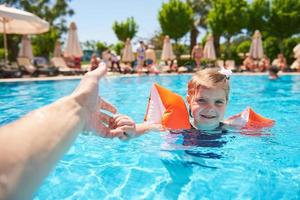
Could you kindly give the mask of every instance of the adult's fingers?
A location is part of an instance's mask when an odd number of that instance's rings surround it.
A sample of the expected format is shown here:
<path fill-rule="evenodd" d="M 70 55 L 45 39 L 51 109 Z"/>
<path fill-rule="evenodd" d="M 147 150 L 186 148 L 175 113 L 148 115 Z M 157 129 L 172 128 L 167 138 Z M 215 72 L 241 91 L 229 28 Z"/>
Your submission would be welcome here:
<path fill-rule="evenodd" d="M 105 138 L 110 137 L 110 129 L 103 124 L 101 121 L 99 124 L 98 122 L 95 126 L 94 124 L 94 129 L 97 133 L 99 136 L 100 134 L 100 136 Z"/>
<path fill-rule="evenodd" d="M 103 99 L 99 97 L 99 105 L 98 103 L 99 109 L 101 109 L 106 110 L 114 114 L 118 111 L 117 110 L 114 106 Z"/>
<path fill-rule="evenodd" d="M 99 118 L 100 122 L 103 122 L 107 124 L 111 124 L 113 121 L 113 117 L 112 117 L 109 115 L 105 113 L 101 112 L 99 113 L 98 114 L 98 120 Z"/>

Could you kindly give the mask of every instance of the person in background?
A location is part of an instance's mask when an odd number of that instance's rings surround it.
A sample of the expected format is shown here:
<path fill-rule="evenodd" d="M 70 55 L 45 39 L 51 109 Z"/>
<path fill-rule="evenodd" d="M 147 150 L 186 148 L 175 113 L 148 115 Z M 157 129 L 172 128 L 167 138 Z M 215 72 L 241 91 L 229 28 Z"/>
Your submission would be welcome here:
<path fill-rule="evenodd" d="M 108 49 L 107 49 L 103 51 L 102 54 L 102 60 L 106 65 L 109 71 L 112 71 L 111 56 L 111 51 Z"/>
<path fill-rule="evenodd" d="M 140 41 L 139 44 L 139 46 L 136 51 L 137 53 L 137 68 L 140 69 L 141 67 L 141 70 L 144 66 L 145 62 L 145 53 L 146 49 L 143 41 Z"/>
<path fill-rule="evenodd" d="M 119 71 L 117 72 L 122 73 L 122 71 L 120 65 L 120 58 L 116 53 L 110 52 L 111 65 L 112 71 Z"/>
<path fill-rule="evenodd" d="M 101 64 L 98 68 L 85 74 L 79 85 L 71 95 L 62 98 L 49 105 L 33 111 L 20 119 L 4 126 L 0 127 L 0 199 L 32 199 L 34 193 L 51 170 L 73 143 L 79 134 L 85 131 L 91 131 L 102 137 L 110 138 L 115 137 L 123 138 L 125 128 L 129 131 L 133 123 L 125 124 L 129 122 L 120 121 L 118 116 L 114 117 L 102 111 L 105 110 L 116 114 L 116 108 L 99 97 L 99 82 L 106 72 L 106 66 Z"/>
<path fill-rule="evenodd" d="M 262 59 L 260 60 L 259 64 L 258 68 L 259 66 L 259 71 L 262 72 L 263 72 L 267 71 L 270 67 L 270 59 L 266 56 L 268 55 L 264 55 Z"/>
<path fill-rule="evenodd" d="M 276 66 L 280 71 L 284 72 L 288 71 L 288 68 L 286 60 L 283 54 L 281 53 L 280 52 L 277 56 L 277 58 L 273 60 L 272 65 L 272 66 Z"/>
<path fill-rule="evenodd" d="M 159 72 L 159 71 L 156 66 L 157 63 L 156 56 L 154 49 L 155 48 L 151 45 L 148 45 L 145 52 L 146 64 L 147 68 L 149 69 L 150 73 L 153 73 L 158 74 Z"/>
<path fill-rule="evenodd" d="M 269 78 L 270 80 L 274 80 L 279 78 L 278 74 L 279 70 L 278 67 L 274 66 L 271 66 L 268 70 L 269 74 Z"/>
<path fill-rule="evenodd" d="M 253 72 L 255 69 L 255 65 L 254 61 L 249 54 L 247 54 L 245 60 L 244 58 L 243 65 L 240 67 L 244 70 Z"/>
<path fill-rule="evenodd" d="M 196 69 L 200 69 L 201 68 L 200 63 L 201 65 L 201 59 L 203 56 L 203 51 L 202 47 L 198 44 L 194 46 L 191 53 L 191 56 L 194 61 L 196 65 Z"/>
<path fill-rule="evenodd" d="M 91 71 L 96 69 L 96 67 L 97 69 L 100 63 L 100 59 L 95 55 L 97 54 L 93 53 L 91 59 L 90 63 L 91 67 Z"/>

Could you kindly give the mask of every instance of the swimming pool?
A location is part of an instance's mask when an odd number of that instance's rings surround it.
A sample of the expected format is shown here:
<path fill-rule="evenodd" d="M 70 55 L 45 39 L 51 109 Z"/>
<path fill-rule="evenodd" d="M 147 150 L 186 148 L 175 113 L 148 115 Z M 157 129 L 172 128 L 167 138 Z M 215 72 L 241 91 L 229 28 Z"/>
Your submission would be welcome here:
<path fill-rule="evenodd" d="M 236 131 L 230 131 L 216 139 L 208 139 L 214 144 L 221 145 L 209 145 L 187 149 L 179 143 L 173 144 L 174 140 L 178 141 L 182 140 L 183 136 L 174 137 L 163 133 L 150 133 L 139 138 L 126 142 L 105 139 L 90 135 L 80 135 L 74 144 L 44 182 L 35 195 L 35 199 L 205 199 L 300 199 L 300 113 L 300 76 L 282 76 L 280 80 L 270 81 L 266 76 L 261 76 L 232 76 L 231 81 L 231 88 L 230 101 L 226 116 L 230 116 L 241 111 L 249 105 L 256 111 L 265 116 L 276 120 L 276 125 L 270 129 L 263 130 L 264 135 L 259 137 L 242 135 Z M 143 120 L 150 89 L 152 83 L 157 82 L 184 96 L 189 75 L 178 76 L 120 77 L 109 77 L 102 80 L 100 89 L 103 96 L 119 108 L 119 112 L 130 116 L 139 123 Z M 77 85 L 79 81 L 60 81 L 31 82 L 21 83 L 0 83 L 0 121 L 1 125 L 11 122 L 30 111 L 54 101 L 59 98 L 70 93 Z"/>

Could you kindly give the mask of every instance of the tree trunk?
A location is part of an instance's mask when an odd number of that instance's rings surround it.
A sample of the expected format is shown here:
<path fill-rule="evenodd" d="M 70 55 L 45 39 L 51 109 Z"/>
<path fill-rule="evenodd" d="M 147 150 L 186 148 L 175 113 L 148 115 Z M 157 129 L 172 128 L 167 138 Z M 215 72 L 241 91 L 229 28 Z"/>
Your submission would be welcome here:
<path fill-rule="evenodd" d="M 175 40 L 175 44 L 173 49 L 175 54 L 176 60 L 178 61 L 180 57 L 178 49 L 178 39 L 173 39 Z"/>
<path fill-rule="evenodd" d="M 213 35 L 214 41 L 214 45 L 216 53 L 216 56 L 219 57 L 220 57 L 220 42 L 219 44 L 220 36 L 218 35 Z"/>
<path fill-rule="evenodd" d="M 226 41 L 227 47 L 227 59 L 231 59 L 231 55 L 232 57 L 231 52 L 230 46 L 232 44 L 230 42 L 231 36 L 227 36 L 229 37 L 226 37 L 227 43 Z"/>
<path fill-rule="evenodd" d="M 193 25 L 191 30 L 190 37 L 190 53 L 191 53 L 193 48 L 197 43 L 197 38 L 199 34 L 199 30 L 198 32 L 197 27 L 194 26 L 196 25 Z"/>

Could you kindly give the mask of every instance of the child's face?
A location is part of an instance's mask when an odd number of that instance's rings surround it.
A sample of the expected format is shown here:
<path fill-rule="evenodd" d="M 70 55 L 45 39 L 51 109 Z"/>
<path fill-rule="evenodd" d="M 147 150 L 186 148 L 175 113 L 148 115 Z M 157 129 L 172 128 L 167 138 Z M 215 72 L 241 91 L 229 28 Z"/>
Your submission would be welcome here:
<path fill-rule="evenodd" d="M 226 108 L 227 103 L 226 98 L 226 94 L 224 90 L 220 88 L 208 89 L 200 87 L 196 92 L 194 96 L 188 96 L 188 102 L 190 107 L 191 113 L 194 119 L 194 125 L 198 128 L 204 130 L 210 130 L 214 129 L 218 127 L 221 121 L 223 121 L 224 115 Z"/>

